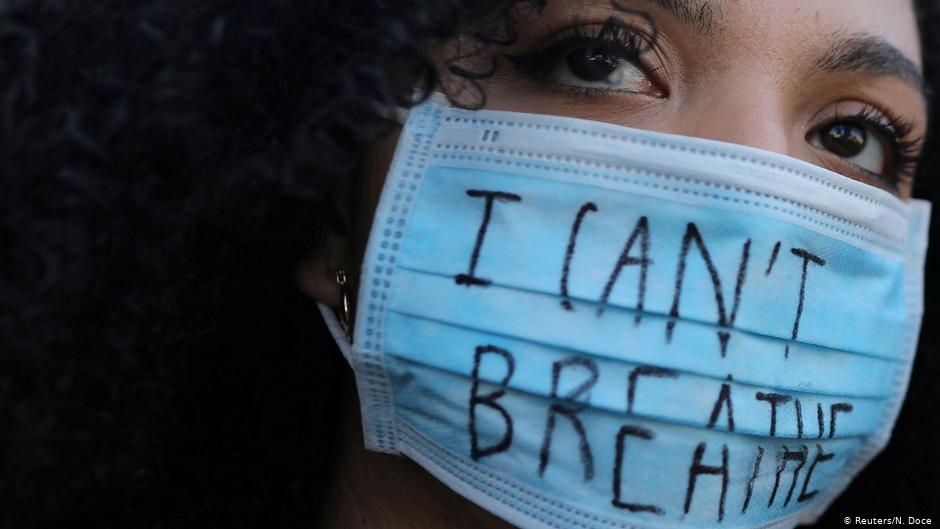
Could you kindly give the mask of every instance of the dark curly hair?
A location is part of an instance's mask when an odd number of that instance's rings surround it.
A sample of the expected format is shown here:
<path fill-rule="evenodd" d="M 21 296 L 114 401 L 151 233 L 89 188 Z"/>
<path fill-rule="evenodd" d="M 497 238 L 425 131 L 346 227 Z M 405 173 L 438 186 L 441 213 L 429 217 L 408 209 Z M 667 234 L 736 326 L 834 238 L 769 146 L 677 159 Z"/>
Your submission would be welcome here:
<path fill-rule="evenodd" d="M 480 0 L 316 0 L 168 2 L 164 0 L 0 0 L 0 377 L 0 529 L 34 527 L 158 528 L 213 527 L 310 527 L 314 523 L 335 450 L 336 401 L 345 370 L 310 301 L 293 284 L 296 264 L 321 244 L 325 226 L 349 230 L 330 202 L 335 184 L 358 173 L 363 149 L 387 130 L 369 102 L 376 99 L 403 104 L 415 81 L 429 88 L 440 78 L 430 57 L 435 45 L 463 31 L 483 50 L 515 38 L 514 12 L 521 7 L 540 8 L 540 1 Z M 934 452 L 940 418 L 931 409 L 940 403 L 936 329 L 926 324 L 909 397 L 892 443 L 831 511 L 920 513 L 940 485 Z M 925 0 L 918 3 L 929 84 L 938 87 L 940 6 Z M 443 72 L 465 81 L 459 103 L 474 108 L 486 100 L 475 81 L 489 72 L 485 65 L 454 56 Z M 927 197 L 939 162 L 934 136 L 928 139 L 916 194 Z M 936 301 L 938 281 L 928 281 L 927 299 Z"/>

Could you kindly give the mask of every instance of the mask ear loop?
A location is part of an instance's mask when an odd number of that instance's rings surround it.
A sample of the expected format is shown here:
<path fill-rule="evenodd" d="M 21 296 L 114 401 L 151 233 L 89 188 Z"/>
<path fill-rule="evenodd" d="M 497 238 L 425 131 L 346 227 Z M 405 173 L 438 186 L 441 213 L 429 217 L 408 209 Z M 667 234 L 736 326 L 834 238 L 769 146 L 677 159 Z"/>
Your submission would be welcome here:
<path fill-rule="evenodd" d="M 353 366 L 352 355 L 352 343 L 345 333 L 333 309 L 325 304 L 317 302 L 317 305 L 321 315 L 332 337 L 349 365 Z"/>
<path fill-rule="evenodd" d="M 353 325 L 353 312 L 348 285 L 348 277 L 344 268 L 338 267 L 335 272 L 335 280 L 340 289 L 340 306 L 337 311 L 322 303 L 317 303 L 318 308 L 325 323 L 330 333 L 349 365 L 353 367 L 352 343 L 354 334 Z"/>
<path fill-rule="evenodd" d="M 338 267 L 335 273 L 335 280 L 340 289 L 341 303 L 339 311 L 339 323 L 347 339 L 352 342 L 353 333 L 351 308 L 349 298 L 349 294 L 347 286 L 348 279 L 344 268 Z"/>

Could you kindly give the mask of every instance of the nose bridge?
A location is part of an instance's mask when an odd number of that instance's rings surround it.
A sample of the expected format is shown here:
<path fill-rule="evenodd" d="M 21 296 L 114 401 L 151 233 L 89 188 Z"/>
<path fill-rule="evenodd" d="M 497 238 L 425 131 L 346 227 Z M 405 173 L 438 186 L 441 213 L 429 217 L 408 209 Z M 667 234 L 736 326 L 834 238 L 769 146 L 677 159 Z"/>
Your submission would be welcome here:
<path fill-rule="evenodd" d="M 791 126 L 780 90 L 771 76 L 734 82 L 734 76 L 726 75 L 720 83 L 716 83 L 706 92 L 709 96 L 688 103 L 695 108 L 688 108 L 683 114 L 690 117 L 682 120 L 683 134 L 748 146 L 793 156 L 790 130 Z"/>

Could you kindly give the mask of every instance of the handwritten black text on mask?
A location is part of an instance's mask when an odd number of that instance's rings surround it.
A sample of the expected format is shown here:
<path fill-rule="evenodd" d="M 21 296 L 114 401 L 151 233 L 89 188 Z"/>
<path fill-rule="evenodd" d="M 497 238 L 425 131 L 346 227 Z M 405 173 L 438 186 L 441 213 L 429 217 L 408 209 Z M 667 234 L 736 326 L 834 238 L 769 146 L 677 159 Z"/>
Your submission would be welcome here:
<path fill-rule="evenodd" d="M 513 438 L 513 418 L 509 410 L 500 402 L 515 371 L 516 361 L 512 351 L 493 345 L 479 345 L 475 351 L 469 403 L 469 429 L 472 459 L 477 460 L 510 450 Z M 594 457 L 587 431 L 579 415 L 588 405 L 589 393 L 598 380 L 599 368 L 592 359 L 575 356 L 552 364 L 551 391 L 537 471 L 543 477 L 551 460 L 552 441 L 559 420 L 567 421 L 577 436 L 584 482 L 595 479 Z M 752 240 L 743 243 L 730 306 L 723 293 L 721 278 L 702 234 L 695 223 L 688 223 L 680 244 L 673 299 L 666 331 L 667 342 L 671 340 L 678 319 L 687 263 L 693 248 L 704 263 L 714 290 L 721 357 L 725 356 L 737 314 L 751 256 Z M 777 454 L 773 486 L 767 495 L 768 507 L 808 501 L 819 493 L 811 484 L 816 467 L 836 458 L 816 442 L 814 452 L 804 443 L 794 450 L 781 445 Z M 650 242 L 649 219 L 644 216 L 639 218 L 628 236 L 601 294 L 597 311 L 599 317 L 625 267 L 639 267 L 635 322 L 642 320 L 649 266 L 654 264 L 649 255 Z M 804 414 L 800 399 L 793 395 L 756 391 L 752 397 L 768 405 L 768 437 L 777 437 L 777 415 L 790 406 L 796 415 L 797 439 L 831 438 L 835 435 L 838 415 L 853 411 L 853 405 L 845 401 L 832 404 L 826 410 L 817 403 L 815 432 L 804 432 Z M 709 447 L 705 441 L 694 448 L 684 490 L 684 514 L 689 513 L 700 480 L 713 479 L 721 486 L 716 508 L 718 521 L 724 520 L 729 482 L 729 451 L 727 445 Z M 617 508 L 660 515 L 667 514 L 661 506 L 629 500 L 624 476 L 630 443 L 655 441 L 656 431 L 635 424 L 624 424 L 615 435 L 611 504 Z M 520 195 L 500 191 L 468 190 L 467 196 L 484 200 L 484 214 L 476 238 L 467 271 L 455 276 L 455 283 L 469 287 L 485 287 L 491 285 L 491 279 L 479 277 L 476 272 L 496 202 L 522 202 Z M 571 261 L 577 249 L 578 234 L 587 214 L 599 212 L 596 204 L 589 202 L 581 206 L 572 223 L 560 278 L 561 307 L 565 310 L 574 310 L 568 291 Z M 789 253 L 801 260 L 802 272 L 790 339 L 797 339 L 803 312 L 810 266 L 826 267 L 826 260 L 805 248 L 791 248 Z M 735 432 L 733 399 L 731 389 L 733 379 L 730 373 L 718 391 L 706 427 L 713 430 L 719 425 L 728 432 Z M 625 384 L 627 415 L 632 414 L 639 381 L 643 378 L 680 378 L 680 372 L 655 366 L 639 366 L 630 371 Z M 477 427 L 477 414 L 481 407 L 499 414 L 504 427 L 497 440 L 484 445 Z M 505 375 L 495 390 L 487 392 L 481 388 L 480 365 L 487 355 L 506 364 Z M 746 513 L 750 507 L 755 483 L 764 460 L 764 446 L 757 446 L 753 456 L 753 473 L 747 481 L 740 513 Z M 582 382 L 563 394 L 559 394 L 559 379 L 566 370 L 584 373 Z M 781 241 L 774 245 L 765 274 L 770 275 L 779 256 Z M 825 423 L 826 411 L 829 415 L 828 432 Z M 787 358 L 790 352 L 788 344 L 783 352 Z"/>

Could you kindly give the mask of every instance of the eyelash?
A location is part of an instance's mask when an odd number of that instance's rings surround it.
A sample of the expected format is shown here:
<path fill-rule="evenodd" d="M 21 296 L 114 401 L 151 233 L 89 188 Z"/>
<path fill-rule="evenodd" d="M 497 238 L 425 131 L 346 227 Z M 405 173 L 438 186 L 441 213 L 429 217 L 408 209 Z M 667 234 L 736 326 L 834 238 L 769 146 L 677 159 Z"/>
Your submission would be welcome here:
<path fill-rule="evenodd" d="M 504 55 L 517 69 L 534 79 L 557 86 L 559 84 L 550 80 L 548 74 L 556 64 L 570 53 L 585 46 L 603 47 L 623 60 L 632 64 L 649 75 L 648 69 L 642 64 L 641 55 L 649 49 L 646 39 L 639 33 L 616 18 L 611 17 L 602 26 L 594 25 L 578 25 L 552 35 L 547 41 L 531 52 L 518 55 Z M 608 91 L 596 88 L 565 86 L 571 91 L 582 94 L 594 94 Z"/>
<path fill-rule="evenodd" d="M 858 125 L 871 127 L 887 140 L 887 147 L 891 156 L 892 164 L 889 174 L 885 175 L 874 174 L 862 168 L 858 168 L 873 176 L 885 180 L 892 188 L 897 189 L 900 182 L 909 182 L 914 178 L 914 174 L 921 155 L 920 149 L 923 138 L 903 139 L 909 136 L 914 127 L 913 123 L 903 119 L 891 117 L 869 105 L 867 105 L 856 113 L 847 115 L 837 113 L 833 118 L 824 123 L 821 127 L 842 122 L 854 123 Z"/>

